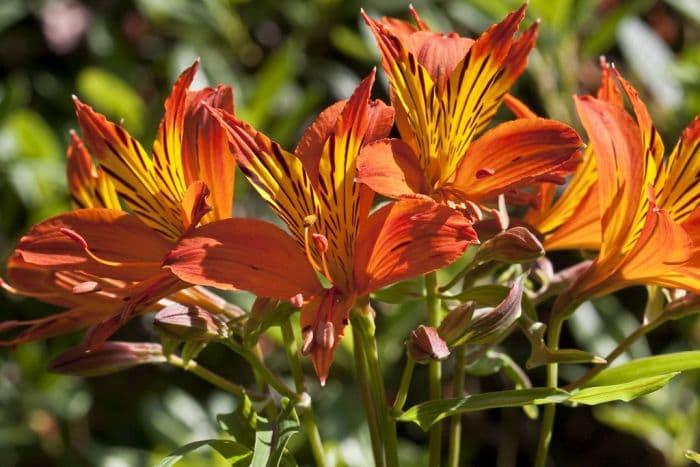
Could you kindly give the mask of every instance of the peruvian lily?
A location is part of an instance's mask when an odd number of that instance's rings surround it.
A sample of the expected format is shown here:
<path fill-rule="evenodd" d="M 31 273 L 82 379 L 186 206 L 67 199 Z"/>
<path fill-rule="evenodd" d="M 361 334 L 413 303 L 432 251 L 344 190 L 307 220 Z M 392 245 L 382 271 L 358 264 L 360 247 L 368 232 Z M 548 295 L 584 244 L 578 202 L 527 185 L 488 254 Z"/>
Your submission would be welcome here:
<path fill-rule="evenodd" d="M 233 95 L 230 87 L 208 88 L 195 92 L 187 91 L 199 66 L 196 62 L 180 76 L 165 104 L 166 111 L 153 146 L 153 160 L 149 157 L 139 143 L 119 125 L 114 124 L 75 98 L 77 116 L 86 140 L 86 145 L 73 133 L 68 153 L 68 181 L 75 210 L 49 219 L 36 225 L 20 240 L 10 261 L 8 271 L 10 282 L 3 285 L 8 290 L 68 308 L 66 312 L 31 321 L 7 321 L 0 325 L 3 330 L 24 326 L 31 326 L 6 344 L 15 344 L 90 327 L 85 343 L 90 349 L 98 346 L 127 320 L 145 309 L 162 306 L 157 303 L 166 298 L 217 308 L 222 302 L 200 289 L 193 289 L 162 266 L 163 259 L 182 235 L 209 221 L 230 217 L 232 206 L 232 191 L 235 161 L 227 151 L 226 137 L 205 108 L 204 103 L 233 112 Z M 126 203 L 132 213 L 121 210 L 120 200 Z M 208 196 L 215 201 L 213 210 L 205 201 Z M 91 155 L 95 156 L 100 165 L 95 165 Z"/>
<path fill-rule="evenodd" d="M 365 186 L 355 183 L 356 161 L 365 144 L 385 136 L 392 126 L 392 110 L 379 101 L 369 101 L 374 77 L 374 72 L 359 85 L 348 101 L 335 104 L 324 110 L 306 132 L 292 154 L 264 135 L 227 112 L 211 109 L 229 136 L 230 145 L 240 168 L 255 188 L 289 228 L 291 237 L 264 222 L 248 220 L 258 230 L 254 235 L 232 228 L 232 220 L 212 223 L 185 237 L 166 262 L 174 273 L 186 281 L 223 288 L 242 288 L 261 296 L 291 301 L 301 307 L 302 353 L 311 355 L 315 370 L 322 384 L 326 381 L 335 350 L 344 334 L 350 309 L 372 292 L 389 284 L 435 270 L 457 259 L 476 237 L 469 221 L 463 216 L 430 200 L 407 200 L 387 205 L 370 214 L 373 193 Z"/>
<path fill-rule="evenodd" d="M 527 57 L 534 44 L 538 27 L 537 22 L 515 39 L 516 33 L 526 11 L 523 6 L 489 29 L 476 40 L 431 31 L 411 8 L 417 27 L 395 19 L 385 18 L 380 22 L 363 15 L 375 37 L 382 55 L 383 68 L 389 78 L 392 102 L 396 112 L 396 122 L 401 138 L 377 141 L 365 150 L 358 161 L 358 179 L 378 193 L 394 198 L 426 195 L 441 201 L 480 203 L 505 193 L 512 200 L 527 200 L 528 196 L 518 189 L 540 182 L 562 182 L 560 173 L 571 170 L 571 160 L 577 153 L 582 144 L 576 132 L 568 126 L 552 120 L 537 118 L 509 121 L 484 132 L 510 88 L 526 67 Z"/>
<path fill-rule="evenodd" d="M 598 193 L 596 182 L 598 177 L 596 161 L 596 157 L 593 152 L 593 146 L 589 145 L 584 152 L 582 160 L 561 196 L 554 200 L 556 188 L 553 184 L 542 184 L 538 187 L 537 206 L 529 210 L 524 219 L 529 224 L 533 226 L 545 236 L 544 246 L 547 251 L 569 249 L 599 250 L 601 241 L 601 226 L 599 214 Z M 611 67 L 601 56 L 600 63 L 602 73 L 601 84 L 596 93 L 598 99 L 619 107 L 624 105 L 622 96 L 611 74 Z M 535 114 L 510 95 L 506 100 L 506 105 L 520 118 L 533 118 Z"/>
<path fill-rule="evenodd" d="M 609 293 L 632 284 L 651 284 L 700 292 L 700 185 L 696 182 L 700 168 L 700 118 L 696 118 L 683 132 L 678 143 L 668 158 L 664 160 L 664 146 L 637 91 L 614 70 L 616 77 L 634 109 L 634 119 L 625 109 L 620 98 L 603 100 L 589 95 L 575 98 L 578 113 L 589 137 L 596 159 L 599 177 L 596 185 L 599 201 L 599 213 L 602 232 L 599 255 L 589 268 L 575 281 L 562 299 L 576 301 Z"/>

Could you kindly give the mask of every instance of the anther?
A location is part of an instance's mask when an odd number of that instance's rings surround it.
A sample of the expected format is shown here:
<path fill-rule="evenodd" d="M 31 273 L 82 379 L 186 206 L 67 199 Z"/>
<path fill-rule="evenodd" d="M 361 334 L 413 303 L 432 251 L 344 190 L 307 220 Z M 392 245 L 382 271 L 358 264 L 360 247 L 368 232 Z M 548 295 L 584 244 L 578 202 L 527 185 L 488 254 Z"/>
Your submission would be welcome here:
<path fill-rule="evenodd" d="M 328 249 L 328 240 L 325 236 L 321 234 L 316 233 L 311 235 L 314 242 L 315 246 L 317 250 L 320 254 L 325 254 Z"/>
<path fill-rule="evenodd" d="M 305 227 L 309 227 L 315 224 L 317 220 L 317 216 L 313 214 L 307 215 L 309 216 L 304 217 L 303 222 Z"/>
<path fill-rule="evenodd" d="M 19 295 L 19 291 L 6 282 L 5 280 L 0 277 L 0 288 L 4 289 L 7 292 L 14 295 Z"/>
<path fill-rule="evenodd" d="M 314 341 L 314 333 L 311 326 L 306 325 L 302 330 L 301 336 L 302 340 L 301 353 L 305 356 L 310 354 L 313 347 Z"/>
<path fill-rule="evenodd" d="M 72 289 L 72 293 L 76 295 L 86 294 L 99 291 L 101 290 L 99 283 L 95 281 L 87 281 L 80 283 L 76 284 Z"/>
<path fill-rule="evenodd" d="M 477 180 L 478 179 L 482 179 L 495 174 L 495 170 L 490 168 L 481 168 L 477 170 L 475 175 Z"/>
<path fill-rule="evenodd" d="M 324 349 L 329 350 L 333 349 L 335 338 L 335 332 L 334 325 L 332 321 L 322 321 L 324 322 L 319 322 L 317 328 L 315 336 L 316 343 Z"/>
<path fill-rule="evenodd" d="M 298 293 L 290 298 L 290 303 L 296 308 L 300 308 L 302 307 L 304 302 L 304 298 L 302 294 Z"/>

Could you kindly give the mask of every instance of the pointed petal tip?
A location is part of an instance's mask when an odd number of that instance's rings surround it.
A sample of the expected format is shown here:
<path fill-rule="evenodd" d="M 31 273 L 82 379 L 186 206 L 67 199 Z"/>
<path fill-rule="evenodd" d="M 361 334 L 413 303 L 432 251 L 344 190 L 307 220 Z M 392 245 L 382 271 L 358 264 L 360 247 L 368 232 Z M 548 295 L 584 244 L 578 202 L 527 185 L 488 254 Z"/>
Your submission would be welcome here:
<path fill-rule="evenodd" d="M 327 375 L 323 376 L 319 376 L 319 382 L 321 386 L 321 387 L 325 387 L 326 382 L 327 378 Z"/>

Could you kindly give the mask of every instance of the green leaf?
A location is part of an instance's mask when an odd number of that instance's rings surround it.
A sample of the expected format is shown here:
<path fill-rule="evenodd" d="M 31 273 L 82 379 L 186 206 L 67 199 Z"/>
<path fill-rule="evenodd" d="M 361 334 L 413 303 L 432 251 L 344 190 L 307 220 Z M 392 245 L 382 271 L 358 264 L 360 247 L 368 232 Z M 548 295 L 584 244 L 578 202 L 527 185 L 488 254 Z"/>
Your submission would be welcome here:
<path fill-rule="evenodd" d="M 427 431 L 433 424 L 447 417 L 474 411 L 505 407 L 515 407 L 536 404 L 558 403 L 567 400 L 569 394 L 561 389 L 549 388 L 532 388 L 528 389 L 511 390 L 471 395 L 460 398 L 432 401 L 419 404 L 410 408 L 397 419 L 403 422 L 413 422 L 419 425 L 422 429 Z"/>
<path fill-rule="evenodd" d="M 655 376 L 640 378 L 625 383 L 609 385 L 588 387 L 581 390 L 571 395 L 568 401 L 589 405 L 596 405 L 616 400 L 629 401 L 641 396 L 655 391 L 666 385 L 673 378 L 680 372 L 674 372 L 666 374 Z"/>
<path fill-rule="evenodd" d="M 685 457 L 690 460 L 694 461 L 696 464 L 700 464 L 700 453 L 691 450 L 687 450 L 685 453 Z"/>
<path fill-rule="evenodd" d="M 495 285 L 488 285 L 473 287 L 456 295 L 448 298 L 458 300 L 461 302 L 472 301 L 476 302 L 480 306 L 489 306 L 494 307 L 498 305 L 503 301 L 510 291 L 509 287 L 493 284 Z"/>
<path fill-rule="evenodd" d="M 217 421 L 224 431 L 225 431 L 248 448 L 253 449 L 256 442 L 256 432 L 258 421 L 257 413 L 254 410 L 251 402 L 249 398 L 245 396 L 238 407 L 231 414 L 221 414 L 217 416 Z"/>
<path fill-rule="evenodd" d="M 245 446 L 235 441 L 229 440 L 210 439 L 208 440 L 202 440 L 190 443 L 178 448 L 157 464 L 156 467 L 170 467 L 183 458 L 186 454 L 203 446 L 209 446 L 224 457 L 232 466 L 241 467 L 248 465 L 253 452 Z"/>
<path fill-rule="evenodd" d="M 290 438 L 299 431 L 299 420 L 294 408 L 294 404 L 290 402 L 288 398 L 283 398 L 281 402 L 281 410 L 274 422 L 261 423 L 261 428 L 256 433 L 254 452 L 250 465 L 254 467 L 275 467 L 279 466 L 285 451 L 286 446 Z"/>
<path fill-rule="evenodd" d="M 136 133 L 141 132 L 143 126 L 144 104 L 141 98 L 131 86 L 117 76 L 106 70 L 95 67 L 86 67 L 78 75 L 76 84 L 81 99 L 92 105 L 99 111 L 105 114 L 112 120 L 124 119 L 124 123 L 127 128 Z"/>
<path fill-rule="evenodd" d="M 700 368 L 700 351 L 686 351 L 638 359 L 612 368 L 608 368 L 602 371 L 583 386 L 585 387 L 618 384 L 629 382 L 642 378 L 667 374 L 669 373 L 693 370 Z"/>

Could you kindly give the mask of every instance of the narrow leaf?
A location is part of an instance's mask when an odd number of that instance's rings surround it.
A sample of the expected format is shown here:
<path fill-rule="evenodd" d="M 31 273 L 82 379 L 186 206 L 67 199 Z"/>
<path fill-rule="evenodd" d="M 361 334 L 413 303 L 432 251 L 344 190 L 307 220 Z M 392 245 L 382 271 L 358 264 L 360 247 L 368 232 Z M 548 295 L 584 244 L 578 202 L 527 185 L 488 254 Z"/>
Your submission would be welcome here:
<path fill-rule="evenodd" d="M 616 400 L 629 401 L 641 396 L 656 391 L 665 385 L 680 372 L 676 372 L 656 376 L 641 378 L 620 384 L 588 387 L 581 390 L 573 394 L 568 401 L 589 405 L 596 405 Z"/>
<path fill-rule="evenodd" d="M 180 447 L 159 462 L 155 467 L 169 467 L 181 460 L 186 454 L 203 446 L 208 446 L 212 448 L 226 459 L 233 466 L 241 466 L 246 465 L 252 455 L 252 451 L 245 446 L 235 441 L 229 440 L 209 439 L 207 440 L 202 440 L 190 443 Z"/>
<path fill-rule="evenodd" d="M 690 370 L 694 370 L 700 368 L 700 351 L 686 351 L 638 359 L 612 368 L 605 369 L 587 383 L 584 387 L 617 384 L 633 381 L 642 378 L 662 375 L 670 373 Z"/>
<path fill-rule="evenodd" d="M 569 394 L 563 390 L 552 388 L 530 388 L 532 389 L 511 390 L 496 392 L 471 395 L 460 398 L 425 402 L 410 408 L 397 419 L 403 422 L 414 422 L 426 431 L 435 423 L 450 416 L 462 414 L 467 412 L 506 407 L 514 407 L 535 404 L 559 403 L 565 401 Z"/>

